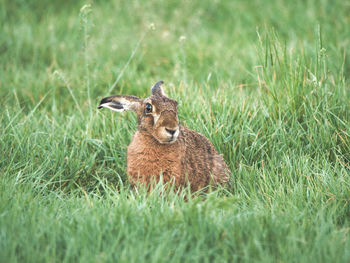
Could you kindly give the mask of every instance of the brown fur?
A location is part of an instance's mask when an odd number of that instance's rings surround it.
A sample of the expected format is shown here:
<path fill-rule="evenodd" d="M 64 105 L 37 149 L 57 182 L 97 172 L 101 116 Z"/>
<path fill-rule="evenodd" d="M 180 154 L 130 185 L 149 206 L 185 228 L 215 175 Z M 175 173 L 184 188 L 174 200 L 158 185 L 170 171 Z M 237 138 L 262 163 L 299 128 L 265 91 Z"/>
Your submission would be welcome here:
<path fill-rule="evenodd" d="M 126 109 L 132 109 L 138 116 L 138 130 L 134 135 L 128 148 L 127 157 L 127 171 L 129 175 L 129 179 L 132 184 L 140 183 L 148 185 L 153 181 L 158 182 L 161 174 L 164 182 L 169 182 L 174 183 L 176 189 L 189 183 L 192 191 L 197 191 L 207 186 L 212 183 L 215 184 L 228 182 L 230 172 L 221 155 L 218 154 L 214 147 L 208 139 L 202 135 L 194 131 L 179 125 L 177 111 L 177 102 L 164 96 L 160 86 L 163 82 L 158 82 L 152 89 L 152 96 L 143 100 L 130 96 L 123 96 L 119 95 L 105 98 L 101 101 L 99 108 L 105 107 L 118 111 L 122 111 Z M 152 104 L 152 112 L 147 112 L 146 104 Z"/>

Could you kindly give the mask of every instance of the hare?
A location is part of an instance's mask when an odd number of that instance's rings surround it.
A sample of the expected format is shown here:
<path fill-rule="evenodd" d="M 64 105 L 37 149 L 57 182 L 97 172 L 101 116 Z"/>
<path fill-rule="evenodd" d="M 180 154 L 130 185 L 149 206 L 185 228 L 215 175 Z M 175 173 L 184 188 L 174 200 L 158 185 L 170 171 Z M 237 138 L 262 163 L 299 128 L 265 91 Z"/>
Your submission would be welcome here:
<path fill-rule="evenodd" d="M 114 111 L 121 112 L 126 110 L 130 110 L 136 113 L 138 118 L 138 129 L 134 135 L 127 151 L 127 172 L 129 176 L 129 180 L 132 185 L 139 184 L 149 185 L 153 181 L 158 182 L 162 174 L 163 182 L 174 183 L 175 190 L 190 183 L 191 191 L 196 191 L 206 187 L 211 183 L 220 184 L 228 182 L 230 174 L 230 172 L 221 155 L 218 154 L 214 147 L 208 139 L 199 133 L 182 126 L 179 123 L 177 107 L 178 102 L 165 96 L 161 87 L 164 81 L 159 81 L 152 87 L 151 91 L 152 95 L 145 99 L 140 99 L 134 96 L 117 95 L 103 98 L 97 108 L 108 108 Z"/>

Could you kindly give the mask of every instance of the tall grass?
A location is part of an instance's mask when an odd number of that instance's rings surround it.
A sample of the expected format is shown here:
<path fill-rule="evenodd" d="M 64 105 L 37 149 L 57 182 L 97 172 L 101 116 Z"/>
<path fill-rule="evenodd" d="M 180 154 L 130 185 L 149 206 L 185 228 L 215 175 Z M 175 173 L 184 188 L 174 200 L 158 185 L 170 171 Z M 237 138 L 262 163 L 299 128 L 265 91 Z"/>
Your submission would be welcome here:
<path fill-rule="evenodd" d="M 350 174 L 350 98 L 349 85 L 348 14 L 350 6 L 344 1 L 193 1 L 143 2 L 139 1 L 95 2 L 6 1 L 2 0 L 0 12 L 1 31 L 0 44 L 0 151 L 0 262 L 78 261 L 83 262 L 119 261 L 124 262 L 198 262 L 226 261 L 269 262 L 350 262 Z M 126 149 L 136 128 L 136 118 L 132 113 L 118 114 L 106 111 L 99 112 L 96 107 L 101 97 L 119 93 L 144 97 L 149 95 L 151 84 L 161 79 L 165 81 L 167 94 L 179 101 L 179 116 L 182 124 L 207 136 L 224 157 L 233 174 L 229 185 L 205 194 L 190 195 L 187 188 L 180 193 L 167 192 L 161 184 L 149 195 L 143 188 L 130 189 L 126 172 Z"/>

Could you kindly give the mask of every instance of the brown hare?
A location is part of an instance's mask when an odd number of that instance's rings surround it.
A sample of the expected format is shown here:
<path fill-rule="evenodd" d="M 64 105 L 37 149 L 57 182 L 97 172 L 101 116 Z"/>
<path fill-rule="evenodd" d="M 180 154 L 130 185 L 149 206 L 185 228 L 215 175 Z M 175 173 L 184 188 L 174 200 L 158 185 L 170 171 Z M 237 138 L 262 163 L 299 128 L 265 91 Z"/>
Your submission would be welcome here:
<path fill-rule="evenodd" d="M 136 113 L 138 118 L 138 129 L 134 135 L 127 151 L 127 170 L 131 184 L 141 183 L 147 186 L 152 181 L 157 182 L 162 177 L 164 182 L 174 183 L 175 189 L 185 186 L 189 183 L 192 191 L 197 191 L 211 184 L 225 183 L 229 181 L 230 172 L 221 155 L 219 155 L 209 140 L 198 132 L 191 130 L 179 125 L 177 106 L 177 102 L 174 100 L 165 96 L 162 90 L 161 86 L 164 82 L 160 81 L 153 86 L 151 91 L 152 95 L 146 99 L 142 99 L 132 96 L 119 95 L 107 97 L 102 99 L 98 108 L 108 108 L 114 111 L 122 112 L 126 110 L 130 110 Z"/>

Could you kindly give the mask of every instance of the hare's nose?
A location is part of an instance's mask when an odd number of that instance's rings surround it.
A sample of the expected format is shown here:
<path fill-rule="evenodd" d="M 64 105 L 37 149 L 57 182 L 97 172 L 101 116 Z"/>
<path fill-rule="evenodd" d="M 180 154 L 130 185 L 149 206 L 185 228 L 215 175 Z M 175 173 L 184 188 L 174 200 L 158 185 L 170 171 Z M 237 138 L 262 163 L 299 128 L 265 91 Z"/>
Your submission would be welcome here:
<path fill-rule="evenodd" d="M 174 130 L 166 128 L 165 129 L 167 132 L 168 133 L 171 135 L 174 135 L 176 133 L 177 129 Z"/>

